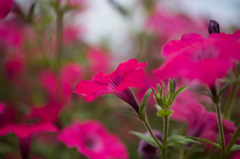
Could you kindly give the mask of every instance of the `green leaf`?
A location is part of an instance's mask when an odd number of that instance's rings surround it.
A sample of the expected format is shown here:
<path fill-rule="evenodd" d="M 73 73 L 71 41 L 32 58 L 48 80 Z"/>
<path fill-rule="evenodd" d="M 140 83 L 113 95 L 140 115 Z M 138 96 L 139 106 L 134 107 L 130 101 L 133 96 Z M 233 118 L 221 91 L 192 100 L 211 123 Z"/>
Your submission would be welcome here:
<path fill-rule="evenodd" d="M 141 120 L 142 120 L 137 114 L 127 111 L 122 111 L 122 113 L 133 115 Z"/>
<path fill-rule="evenodd" d="M 160 84 L 157 84 L 157 91 L 160 95 Z"/>
<path fill-rule="evenodd" d="M 238 145 L 234 144 L 231 149 L 231 151 L 236 151 L 240 150 L 240 145 Z"/>
<path fill-rule="evenodd" d="M 146 104 L 146 102 L 150 96 L 151 92 L 151 89 L 148 89 L 145 94 L 142 101 L 142 104 Z"/>
<path fill-rule="evenodd" d="M 177 144 L 184 144 L 193 143 L 200 144 L 200 143 L 191 139 L 187 138 L 183 136 L 178 135 L 174 135 L 172 136 L 167 139 L 167 143 L 166 146 L 169 146 Z"/>
<path fill-rule="evenodd" d="M 186 86 L 184 86 L 180 88 L 176 91 L 176 96 L 179 95 L 179 94 L 189 88 Z"/>
<path fill-rule="evenodd" d="M 160 94 L 159 92 L 160 95 L 161 100 L 162 99 L 163 87 L 164 86 L 161 86 L 160 90 Z"/>
<path fill-rule="evenodd" d="M 157 94 L 154 88 L 152 86 L 151 88 L 155 96 Z"/>
<path fill-rule="evenodd" d="M 206 139 L 199 138 L 195 137 L 187 136 L 186 138 L 194 139 L 208 143 L 216 147 L 221 150 L 221 148 L 219 144 L 212 142 Z"/>
<path fill-rule="evenodd" d="M 162 110 L 162 108 L 158 105 L 154 105 L 158 111 Z"/>
<path fill-rule="evenodd" d="M 131 131 L 129 132 L 137 136 L 141 139 L 145 141 L 151 145 L 157 147 L 159 146 L 157 144 L 152 137 L 148 136 L 147 136 L 144 134 L 139 132 L 133 131 Z"/>
<path fill-rule="evenodd" d="M 168 89 L 166 85 L 162 80 L 161 82 L 167 92 Z"/>
<path fill-rule="evenodd" d="M 161 110 L 157 112 L 157 115 L 161 117 L 165 117 L 163 118 L 170 116 L 174 111 L 173 110 L 161 109 Z"/>
<path fill-rule="evenodd" d="M 172 93 L 169 99 L 167 105 L 168 103 L 169 109 L 170 107 L 175 100 L 176 98 L 179 94 L 189 88 L 186 86 L 182 86 L 184 87 L 179 88 L 176 92 Z"/>
<path fill-rule="evenodd" d="M 170 96 L 174 91 L 174 89 L 173 84 L 170 78 L 169 80 L 169 90 Z"/>

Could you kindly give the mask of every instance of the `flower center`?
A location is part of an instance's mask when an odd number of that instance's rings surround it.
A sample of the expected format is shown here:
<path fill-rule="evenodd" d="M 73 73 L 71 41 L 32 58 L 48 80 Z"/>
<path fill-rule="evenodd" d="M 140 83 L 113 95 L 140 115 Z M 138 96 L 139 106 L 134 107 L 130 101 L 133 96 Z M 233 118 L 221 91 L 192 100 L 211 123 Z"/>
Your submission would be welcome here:
<path fill-rule="evenodd" d="M 93 136 L 89 137 L 86 137 L 85 142 L 84 140 L 84 144 L 86 147 L 87 148 L 95 152 L 97 152 L 101 151 L 101 150 L 103 146 L 103 144 L 100 139 L 99 139 L 95 137 L 91 137 Z"/>
<path fill-rule="evenodd" d="M 216 59 L 218 57 L 219 53 L 219 52 L 216 48 L 212 47 L 204 47 L 204 46 L 196 50 L 194 50 L 190 56 L 191 58 L 194 62 L 198 62 L 209 59 Z"/>

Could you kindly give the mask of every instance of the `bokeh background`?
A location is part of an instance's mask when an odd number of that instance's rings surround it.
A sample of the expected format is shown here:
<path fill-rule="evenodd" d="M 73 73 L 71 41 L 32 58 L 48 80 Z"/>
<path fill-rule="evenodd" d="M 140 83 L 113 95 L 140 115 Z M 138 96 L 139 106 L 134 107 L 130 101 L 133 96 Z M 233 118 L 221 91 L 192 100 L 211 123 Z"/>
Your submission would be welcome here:
<path fill-rule="evenodd" d="M 164 60 L 160 53 L 163 45 L 173 39 L 180 39 L 183 33 L 195 32 L 207 37 L 209 20 L 213 19 L 219 22 L 221 31 L 231 33 L 240 28 L 240 0 L 197 0 L 193 1 L 185 0 L 61 0 L 57 1 L 51 0 L 15 0 L 12 9 L 6 18 L 0 21 L 0 100 L 5 106 L 4 113 L 0 114 L 0 128 L 7 123 L 33 123 L 39 121 L 48 121 L 54 123 L 60 130 L 74 121 L 84 121 L 90 119 L 94 119 L 102 122 L 110 132 L 116 134 L 127 147 L 130 159 L 139 159 L 137 151 L 139 139 L 128 132 L 132 130 L 145 132 L 145 128 L 141 122 L 132 116 L 121 113 L 124 109 L 132 111 L 131 107 L 113 95 L 101 97 L 88 104 L 82 96 L 72 93 L 76 85 L 80 80 L 89 80 L 98 72 L 108 73 L 114 70 L 118 64 L 131 58 L 135 58 L 141 62 L 147 61 L 146 76 L 146 87 L 140 90 L 132 89 L 140 102 L 144 93 L 150 86 L 156 85 L 156 80 L 151 71 L 161 65 Z M 78 152 L 76 148 L 70 148 L 57 140 L 57 133 L 39 134 L 32 142 L 31 152 L 32 156 L 50 159 L 64 159 L 69 158 L 73 159 L 86 158 Z M 9 134 L 0 137 L 0 158 L 20 158 L 17 135 Z M 153 101 L 147 108 L 149 121 L 154 129 L 162 130 L 162 120 L 157 116 Z M 170 134 L 184 134 L 187 128 L 186 124 L 174 121 L 170 121 L 174 131 L 170 131 Z M 232 120 L 238 125 L 240 111 L 236 109 L 233 114 Z M 214 107 L 205 97 L 203 102 L 209 111 L 213 111 Z M 169 150 L 176 153 L 170 156 L 174 159 L 178 156 L 178 148 Z M 201 150 L 190 154 L 195 158 L 200 157 Z"/>

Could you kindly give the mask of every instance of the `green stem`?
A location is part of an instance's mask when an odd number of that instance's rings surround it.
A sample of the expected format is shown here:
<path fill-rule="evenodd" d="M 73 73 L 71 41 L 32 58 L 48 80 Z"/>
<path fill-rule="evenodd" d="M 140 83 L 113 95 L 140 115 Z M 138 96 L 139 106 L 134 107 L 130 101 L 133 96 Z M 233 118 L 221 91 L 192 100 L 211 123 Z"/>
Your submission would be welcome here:
<path fill-rule="evenodd" d="M 239 134 L 240 134 L 240 125 L 239 125 L 235 133 L 227 147 L 226 152 L 228 155 L 231 151 L 231 149 L 237 139 Z"/>
<path fill-rule="evenodd" d="M 222 151 L 221 158 L 222 159 L 226 159 L 226 155 L 225 157 L 226 153 L 225 142 L 223 128 L 221 117 L 221 112 L 220 107 L 218 103 L 215 103 L 217 115 L 218 122 L 218 126 L 220 134 L 221 146 Z"/>
<path fill-rule="evenodd" d="M 152 131 L 147 121 L 146 120 L 146 119 L 141 120 L 143 121 L 148 131 L 151 135 L 153 139 L 154 139 L 158 146 L 161 151 L 163 148 L 163 147 L 159 141 L 155 136 Z"/>
<path fill-rule="evenodd" d="M 163 144 L 162 155 L 163 159 L 165 159 L 167 158 L 166 155 L 167 157 L 166 153 L 167 149 L 166 145 L 167 145 L 168 132 L 168 128 L 169 122 L 168 121 L 168 117 L 165 117 L 164 120 L 164 139 Z"/>
<path fill-rule="evenodd" d="M 230 96 L 227 106 L 227 107 L 225 111 L 224 117 L 225 119 L 229 119 L 230 118 L 233 106 L 233 100 L 235 96 L 237 85 L 238 84 L 234 83 L 233 86 Z"/>

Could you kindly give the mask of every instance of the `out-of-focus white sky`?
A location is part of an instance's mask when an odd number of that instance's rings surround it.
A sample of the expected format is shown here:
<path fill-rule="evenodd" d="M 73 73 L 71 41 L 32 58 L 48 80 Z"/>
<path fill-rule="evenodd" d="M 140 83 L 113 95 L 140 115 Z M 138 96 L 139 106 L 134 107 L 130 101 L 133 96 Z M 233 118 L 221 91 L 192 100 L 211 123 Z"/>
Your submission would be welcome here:
<path fill-rule="evenodd" d="M 125 17 L 122 15 L 115 9 L 110 4 L 108 0 L 86 0 L 88 4 L 88 9 L 78 17 L 78 22 L 83 25 L 86 31 L 84 35 L 84 39 L 89 43 L 93 45 L 98 45 L 100 41 L 104 39 L 108 39 L 114 52 L 118 51 L 122 52 L 129 47 L 131 41 L 126 41 L 128 36 L 132 33 L 141 30 L 144 22 L 145 15 L 141 5 L 141 0 L 114 0 L 118 3 L 125 8 L 134 14 L 129 17 Z M 240 0 L 175 0 L 161 0 L 159 3 L 167 7 L 172 10 L 185 13 L 189 15 L 194 18 L 199 17 L 206 17 L 210 19 L 216 19 L 220 24 L 221 28 L 226 28 L 233 24 L 240 27 Z"/>

